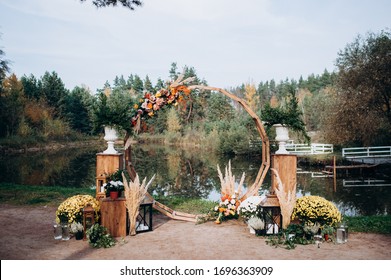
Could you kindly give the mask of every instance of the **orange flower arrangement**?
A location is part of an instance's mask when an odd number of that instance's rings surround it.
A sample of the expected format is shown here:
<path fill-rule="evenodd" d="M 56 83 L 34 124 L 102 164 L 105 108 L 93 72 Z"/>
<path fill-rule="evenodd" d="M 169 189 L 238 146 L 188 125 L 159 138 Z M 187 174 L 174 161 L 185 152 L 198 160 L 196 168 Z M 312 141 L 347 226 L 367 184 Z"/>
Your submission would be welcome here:
<path fill-rule="evenodd" d="M 140 100 L 141 105 L 135 104 L 133 108 L 137 110 L 136 114 L 132 119 L 132 124 L 135 128 L 137 132 L 140 128 L 140 122 L 142 117 L 147 116 L 151 117 L 155 115 L 156 112 L 166 105 L 170 104 L 171 105 L 177 106 L 179 101 L 183 100 L 183 95 L 182 97 L 181 92 L 188 96 L 191 92 L 186 85 L 173 86 L 169 85 L 168 89 L 164 88 L 161 89 L 154 94 L 149 92 L 145 93 L 144 98 Z"/>
<path fill-rule="evenodd" d="M 235 194 L 231 196 L 227 194 L 226 194 L 221 197 L 221 200 L 219 204 L 220 205 L 215 206 L 214 210 L 216 211 L 214 212 L 218 212 L 218 216 L 215 222 L 215 223 L 220 224 L 223 220 L 227 219 L 238 218 L 238 216 L 237 209 L 240 204 L 240 200 L 236 198 Z"/>

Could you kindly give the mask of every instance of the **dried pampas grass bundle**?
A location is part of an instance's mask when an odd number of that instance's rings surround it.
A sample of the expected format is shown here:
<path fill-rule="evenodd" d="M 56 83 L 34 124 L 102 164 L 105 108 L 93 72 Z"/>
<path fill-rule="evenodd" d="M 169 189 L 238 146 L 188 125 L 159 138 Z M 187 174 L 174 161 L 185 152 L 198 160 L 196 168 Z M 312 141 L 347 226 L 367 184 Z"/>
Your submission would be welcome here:
<path fill-rule="evenodd" d="M 291 220 L 291 216 L 296 202 L 296 183 L 291 190 L 285 191 L 281 179 L 277 170 L 273 168 L 271 168 L 271 172 L 272 170 L 277 179 L 277 182 L 278 188 L 275 189 L 275 194 L 276 194 L 279 201 L 281 210 L 281 214 L 283 218 L 283 226 L 282 224 L 283 229 L 286 229 L 289 225 Z"/>
<path fill-rule="evenodd" d="M 133 183 L 131 180 L 128 182 L 124 174 L 122 174 L 124 187 L 124 192 L 126 200 L 125 203 L 128 212 L 130 227 L 129 235 L 136 235 L 136 221 L 139 214 L 139 208 L 147 192 L 148 188 L 152 182 L 155 176 L 155 174 L 150 181 L 146 185 L 146 177 L 140 185 L 139 177 L 137 173 Z"/>
<path fill-rule="evenodd" d="M 233 196 L 236 192 L 237 194 L 237 199 L 240 194 L 241 194 L 241 190 L 244 182 L 245 177 L 245 173 L 243 172 L 240 182 L 236 191 L 235 190 L 235 176 L 232 175 L 231 165 L 231 161 L 229 161 L 228 166 L 225 167 L 225 176 L 223 176 L 218 164 L 217 167 L 218 173 L 221 184 L 221 193 L 223 197 L 224 195 Z"/>

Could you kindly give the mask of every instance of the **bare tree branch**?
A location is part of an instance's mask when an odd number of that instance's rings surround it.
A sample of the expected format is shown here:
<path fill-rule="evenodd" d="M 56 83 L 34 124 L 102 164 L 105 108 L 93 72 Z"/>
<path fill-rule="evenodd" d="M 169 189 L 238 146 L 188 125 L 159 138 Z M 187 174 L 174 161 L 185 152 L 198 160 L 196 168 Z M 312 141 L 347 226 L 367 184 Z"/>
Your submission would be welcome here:
<path fill-rule="evenodd" d="M 93 0 L 92 2 L 97 8 L 101 8 L 111 6 L 116 6 L 119 4 L 120 4 L 124 7 L 131 9 L 129 10 L 133 10 L 138 6 L 142 6 L 142 1 L 138 0 Z M 87 0 L 80 0 L 81 2 L 85 2 Z"/>

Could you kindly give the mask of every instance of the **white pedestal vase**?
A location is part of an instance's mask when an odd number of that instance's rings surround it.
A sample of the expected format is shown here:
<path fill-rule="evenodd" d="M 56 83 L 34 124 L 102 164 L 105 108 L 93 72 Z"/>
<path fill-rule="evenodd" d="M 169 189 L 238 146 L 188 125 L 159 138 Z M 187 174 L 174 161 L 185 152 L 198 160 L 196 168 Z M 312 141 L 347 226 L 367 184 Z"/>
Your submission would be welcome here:
<path fill-rule="evenodd" d="M 285 146 L 287 142 L 289 139 L 289 132 L 288 127 L 285 126 L 281 124 L 277 124 L 273 126 L 276 128 L 276 138 L 275 138 L 278 143 L 279 147 L 275 154 L 289 154 L 289 152 L 287 151 Z"/>
<path fill-rule="evenodd" d="M 116 129 L 114 127 L 106 126 L 104 127 L 105 133 L 104 140 L 107 141 L 108 147 L 103 153 L 106 154 L 116 154 L 119 153 L 115 150 L 114 145 L 115 142 L 118 138 Z"/>

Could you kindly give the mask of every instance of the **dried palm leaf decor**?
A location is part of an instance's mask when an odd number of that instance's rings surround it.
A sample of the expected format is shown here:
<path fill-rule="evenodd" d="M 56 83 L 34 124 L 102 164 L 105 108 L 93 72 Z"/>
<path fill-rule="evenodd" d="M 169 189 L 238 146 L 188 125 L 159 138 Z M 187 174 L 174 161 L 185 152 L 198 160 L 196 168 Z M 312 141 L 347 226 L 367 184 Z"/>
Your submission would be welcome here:
<path fill-rule="evenodd" d="M 122 174 L 123 178 L 124 188 L 124 192 L 126 200 L 125 203 L 128 213 L 130 226 L 129 235 L 136 235 L 136 224 L 137 218 L 139 214 L 139 209 L 141 204 L 144 199 L 148 189 L 154 178 L 155 174 L 151 179 L 146 185 L 146 179 L 145 177 L 141 184 L 140 183 L 139 177 L 137 173 L 134 181 L 131 180 L 128 182 L 124 174 Z"/>

